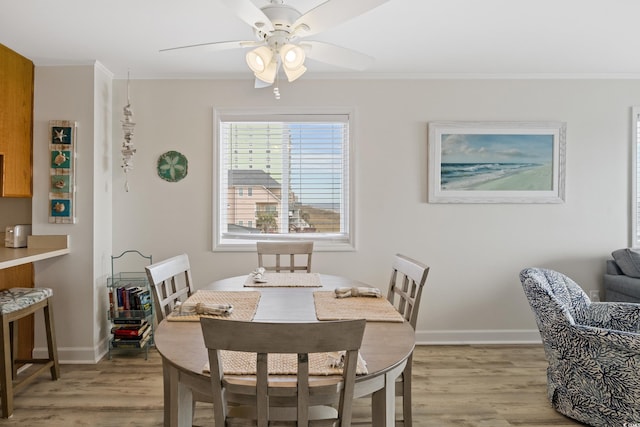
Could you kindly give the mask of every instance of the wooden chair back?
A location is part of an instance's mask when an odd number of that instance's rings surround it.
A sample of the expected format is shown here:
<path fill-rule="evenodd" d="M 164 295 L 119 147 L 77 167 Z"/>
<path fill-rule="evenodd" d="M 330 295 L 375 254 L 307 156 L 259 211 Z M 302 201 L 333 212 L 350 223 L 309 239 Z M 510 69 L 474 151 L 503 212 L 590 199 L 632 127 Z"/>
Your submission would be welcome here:
<path fill-rule="evenodd" d="M 286 271 L 290 272 L 301 271 L 311 272 L 311 264 L 314 242 L 312 241 L 288 242 L 264 241 L 257 242 L 258 265 L 268 271 L 273 271 L 277 272 Z M 288 264 L 284 261 L 288 259 Z M 304 260 L 304 262 L 299 261 Z"/>
<path fill-rule="evenodd" d="M 193 287 L 189 260 L 187 254 L 182 254 L 145 267 L 146 272 L 149 283 L 154 290 L 154 306 L 156 313 L 156 318 L 158 322 L 162 321 L 166 316 L 170 314 L 178 302 L 184 302 L 193 292 Z"/>
<path fill-rule="evenodd" d="M 393 262 L 390 283 L 387 298 L 411 325 L 415 330 L 416 326 L 422 291 L 428 275 L 429 267 L 420 262 L 400 254 L 396 254 Z"/>
<path fill-rule="evenodd" d="M 204 317 L 200 320 L 209 358 L 214 404 L 215 425 L 224 425 L 266 427 L 276 421 L 295 426 L 349 426 L 351 422 L 351 413 L 358 354 L 366 323 L 364 319 L 357 320 L 304 323 L 270 323 L 233 321 Z M 242 384 L 225 375 L 220 355 L 221 350 L 255 353 L 256 367 L 255 385 Z M 310 382 L 308 353 L 336 352 L 344 350 L 344 368 L 341 376 L 327 376 Z M 290 387 L 283 387 L 282 382 L 269 377 L 268 360 L 272 353 L 297 354 L 297 377 Z"/>
<path fill-rule="evenodd" d="M 420 262 L 400 254 L 396 254 L 392 266 L 392 271 L 387 298 L 403 316 L 406 321 L 415 329 L 416 327 L 422 291 L 429 271 L 429 267 Z M 400 425 L 412 426 L 412 354 L 407 360 L 407 364 L 401 375 L 396 380 L 395 396 L 402 396 L 402 411 Z"/>

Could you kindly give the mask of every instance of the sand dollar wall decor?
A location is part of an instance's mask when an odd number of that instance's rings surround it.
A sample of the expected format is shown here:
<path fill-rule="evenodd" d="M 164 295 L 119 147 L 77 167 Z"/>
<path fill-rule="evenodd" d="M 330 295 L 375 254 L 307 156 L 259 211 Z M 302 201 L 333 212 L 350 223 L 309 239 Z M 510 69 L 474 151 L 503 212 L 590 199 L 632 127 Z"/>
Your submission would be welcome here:
<path fill-rule="evenodd" d="M 160 178 L 169 182 L 177 182 L 183 179 L 188 174 L 188 160 L 184 155 L 176 151 L 167 151 L 159 156 L 157 163 L 157 172 Z"/>

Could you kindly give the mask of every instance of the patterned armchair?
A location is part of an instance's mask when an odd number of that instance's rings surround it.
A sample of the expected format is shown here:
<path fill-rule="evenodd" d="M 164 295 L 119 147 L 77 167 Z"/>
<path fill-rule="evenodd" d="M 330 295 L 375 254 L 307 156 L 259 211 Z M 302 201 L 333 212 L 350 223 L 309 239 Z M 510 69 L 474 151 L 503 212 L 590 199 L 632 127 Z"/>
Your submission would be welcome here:
<path fill-rule="evenodd" d="M 537 268 L 528 268 L 521 271 L 520 276 L 523 288 L 534 314 L 541 335 L 548 364 L 547 373 L 548 397 L 553 407 L 562 414 L 592 426 L 623 426 L 640 425 L 640 318 L 640 304 L 624 303 L 592 303 L 580 287 L 570 278 L 555 271 Z"/>

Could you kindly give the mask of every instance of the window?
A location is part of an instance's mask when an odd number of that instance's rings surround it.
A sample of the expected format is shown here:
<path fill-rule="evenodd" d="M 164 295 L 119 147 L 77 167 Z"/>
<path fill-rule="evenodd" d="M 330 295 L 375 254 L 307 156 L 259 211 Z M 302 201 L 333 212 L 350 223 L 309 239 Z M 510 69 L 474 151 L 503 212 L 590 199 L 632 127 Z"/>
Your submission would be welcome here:
<path fill-rule="evenodd" d="M 632 224 L 630 237 L 631 247 L 636 248 L 640 248 L 640 107 L 633 107 L 632 112 L 633 117 L 632 124 L 632 129 L 634 153 L 632 161 L 632 190 L 631 213 Z"/>
<path fill-rule="evenodd" d="M 214 219 L 214 249 L 236 249 L 251 247 L 258 240 L 314 240 L 320 248 L 353 249 L 352 162 L 352 144 L 349 125 L 351 113 L 258 114 L 216 111 L 215 148 Z M 248 197 L 239 199 L 239 187 L 246 188 Z M 249 224 L 242 228 L 239 224 Z"/>

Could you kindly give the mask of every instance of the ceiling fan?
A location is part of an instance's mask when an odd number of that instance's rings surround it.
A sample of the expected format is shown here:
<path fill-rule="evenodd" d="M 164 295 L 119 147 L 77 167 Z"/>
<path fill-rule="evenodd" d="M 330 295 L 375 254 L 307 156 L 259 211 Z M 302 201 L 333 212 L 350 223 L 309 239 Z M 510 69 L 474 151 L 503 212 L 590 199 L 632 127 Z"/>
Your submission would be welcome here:
<path fill-rule="evenodd" d="M 257 40 L 215 42 L 176 47 L 159 50 L 163 52 L 181 49 L 204 48 L 215 51 L 238 48 L 255 48 L 246 54 L 246 61 L 256 78 L 256 87 L 267 87 L 273 84 L 281 66 L 290 83 L 305 73 L 307 69 L 304 64 L 306 57 L 326 63 L 350 69 L 363 70 L 370 66 L 374 59 L 365 54 L 324 42 L 308 40 L 304 39 L 364 13 L 388 1 L 389 0 L 329 0 L 303 14 L 291 6 L 284 4 L 282 0 L 270 0 L 270 4 L 260 8 L 250 0 L 220 0 L 241 19 L 253 28 Z M 279 93 L 275 90 L 277 99 Z"/>

